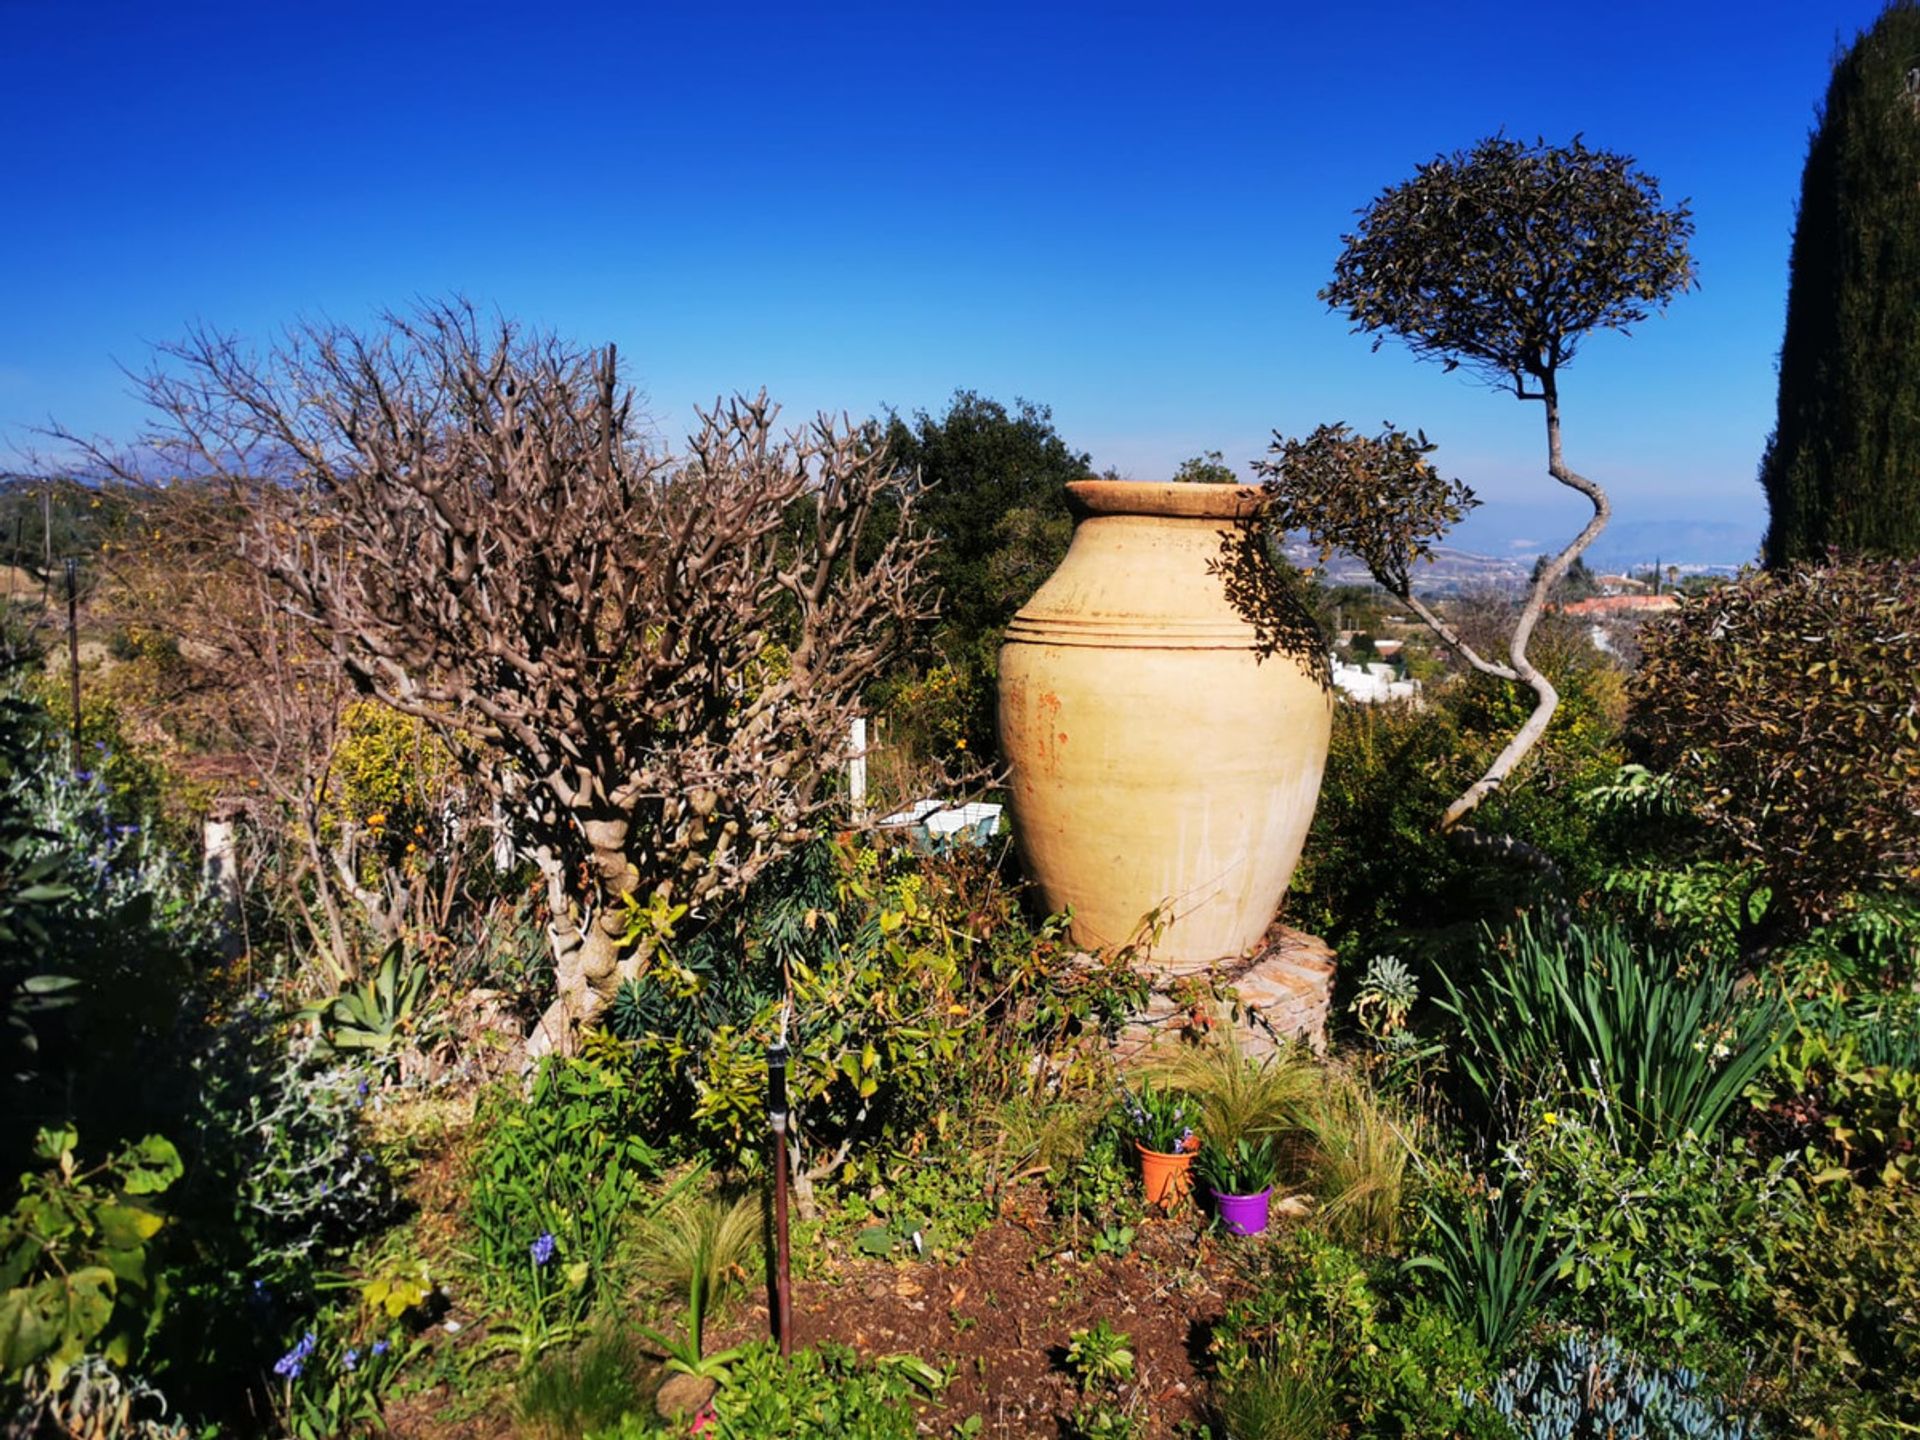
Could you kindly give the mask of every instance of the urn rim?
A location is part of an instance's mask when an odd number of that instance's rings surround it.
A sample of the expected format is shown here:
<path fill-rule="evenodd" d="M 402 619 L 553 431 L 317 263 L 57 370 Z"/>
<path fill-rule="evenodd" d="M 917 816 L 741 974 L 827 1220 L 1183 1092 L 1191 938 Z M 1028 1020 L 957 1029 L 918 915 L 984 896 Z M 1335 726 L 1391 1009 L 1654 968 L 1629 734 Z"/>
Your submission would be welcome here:
<path fill-rule="evenodd" d="M 1261 488 L 1237 484 L 1089 479 L 1066 484 L 1071 506 L 1079 516 L 1140 516 L 1234 521 L 1247 518 L 1257 513 L 1267 500 Z"/>

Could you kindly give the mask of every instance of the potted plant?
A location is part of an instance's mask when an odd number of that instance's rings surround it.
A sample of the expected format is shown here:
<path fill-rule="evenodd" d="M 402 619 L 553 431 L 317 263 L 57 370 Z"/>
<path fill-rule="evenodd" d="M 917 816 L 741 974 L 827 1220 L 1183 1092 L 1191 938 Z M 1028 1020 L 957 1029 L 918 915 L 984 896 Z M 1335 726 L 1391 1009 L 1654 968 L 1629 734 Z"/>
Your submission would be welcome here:
<path fill-rule="evenodd" d="M 1202 1149 L 1198 1163 L 1200 1173 L 1211 1189 L 1222 1225 L 1232 1234 L 1247 1236 L 1263 1232 L 1269 1224 L 1271 1198 L 1277 1170 L 1274 1141 L 1271 1135 L 1251 1142 L 1243 1136 L 1228 1144 L 1209 1141 Z"/>
<path fill-rule="evenodd" d="M 1123 1089 L 1127 1127 L 1140 1156 L 1146 1203 L 1168 1209 L 1190 1191 L 1190 1168 L 1201 1143 L 1191 1121 L 1197 1116 L 1196 1102 L 1182 1093 L 1166 1089 L 1156 1091 L 1150 1082 L 1143 1082 L 1138 1092 Z"/>

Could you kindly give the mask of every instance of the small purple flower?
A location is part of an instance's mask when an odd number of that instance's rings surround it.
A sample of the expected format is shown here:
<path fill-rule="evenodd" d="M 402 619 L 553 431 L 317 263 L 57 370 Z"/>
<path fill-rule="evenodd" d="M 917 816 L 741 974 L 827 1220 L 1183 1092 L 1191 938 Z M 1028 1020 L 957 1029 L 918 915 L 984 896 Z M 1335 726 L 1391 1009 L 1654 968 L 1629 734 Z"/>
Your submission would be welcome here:
<path fill-rule="evenodd" d="M 530 1251 L 534 1264 L 540 1268 L 552 1261 L 556 1248 L 556 1241 L 551 1232 L 544 1232 L 531 1244 Z"/>
<path fill-rule="evenodd" d="M 375 1342 L 372 1348 L 371 1352 L 374 1357 L 379 1357 L 385 1355 L 388 1351 L 390 1347 L 388 1341 L 383 1339 Z"/>
<path fill-rule="evenodd" d="M 359 1351 L 355 1348 L 350 1348 L 344 1353 L 342 1361 L 344 1371 L 351 1373 L 357 1369 L 359 1361 Z"/>
<path fill-rule="evenodd" d="M 306 1361 L 312 1354 L 317 1344 L 315 1332 L 307 1331 L 297 1345 L 273 1365 L 275 1373 L 285 1379 L 290 1380 L 301 1376 Z"/>
<path fill-rule="evenodd" d="M 363 1078 L 357 1085 L 357 1091 L 358 1095 L 364 1098 L 369 1094 L 369 1081 Z"/>

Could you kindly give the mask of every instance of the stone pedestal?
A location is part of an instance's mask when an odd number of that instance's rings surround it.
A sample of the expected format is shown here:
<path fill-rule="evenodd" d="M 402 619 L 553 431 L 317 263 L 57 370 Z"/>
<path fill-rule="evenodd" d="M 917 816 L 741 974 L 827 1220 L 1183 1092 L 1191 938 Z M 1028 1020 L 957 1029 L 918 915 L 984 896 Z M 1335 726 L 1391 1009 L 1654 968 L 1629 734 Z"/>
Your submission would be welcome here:
<path fill-rule="evenodd" d="M 1122 1064 L 1157 1044 L 1178 1039 L 1182 1029 L 1195 1022 L 1194 1004 L 1218 992 L 1221 1001 L 1207 1006 L 1210 1023 L 1234 1025 L 1241 1053 L 1258 1058 L 1271 1054 L 1284 1042 L 1303 1038 L 1318 1052 L 1324 1052 L 1336 961 L 1334 954 L 1320 938 L 1277 924 L 1269 929 L 1260 947 L 1245 959 L 1208 965 L 1182 964 L 1148 965 L 1153 990 L 1147 1007 L 1124 1028 L 1114 1048 Z"/>

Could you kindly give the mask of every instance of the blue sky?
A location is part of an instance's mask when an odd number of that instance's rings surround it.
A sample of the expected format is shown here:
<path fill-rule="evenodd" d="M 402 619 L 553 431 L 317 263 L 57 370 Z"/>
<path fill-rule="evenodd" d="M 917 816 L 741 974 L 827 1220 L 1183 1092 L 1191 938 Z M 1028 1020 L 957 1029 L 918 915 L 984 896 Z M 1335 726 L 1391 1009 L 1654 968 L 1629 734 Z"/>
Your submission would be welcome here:
<path fill-rule="evenodd" d="M 1315 299 L 1357 207 L 1425 159 L 1498 130 L 1625 150 L 1695 210 L 1701 288 L 1629 338 L 1596 338 L 1563 380 L 1570 461 L 1613 490 L 1621 523 L 1707 521 L 1762 530 L 1765 510 L 1752 473 L 1771 418 L 1792 220 L 1806 140 L 1835 49 L 1877 14 L 1880 0 L 1290 5 L 602 5 L 122 4 L 0 0 L 0 464 L 16 463 L 48 416 L 82 430 L 129 436 L 140 421 L 120 371 L 196 322 L 258 338 L 299 317 L 362 323 L 382 307 L 455 292 L 587 342 L 617 341 L 663 430 L 685 433 L 697 402 L 764 384 L 789 412 L 938 409 L 957 386 L 1051 404 L 1060 432 L 1102 466 L 1150 479 L 1213 447 L 1244 468 L 1271 435 L 1335 419 L 1423 427 L 1487 503 L 1458 538 L 1489 552 L 1569 531 L 1580 515 L 1543 474 L 1539 410 L 1354 335 Z"/>

